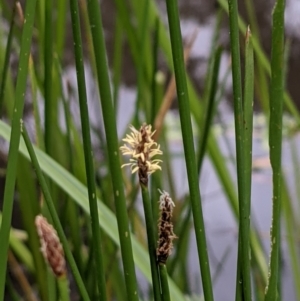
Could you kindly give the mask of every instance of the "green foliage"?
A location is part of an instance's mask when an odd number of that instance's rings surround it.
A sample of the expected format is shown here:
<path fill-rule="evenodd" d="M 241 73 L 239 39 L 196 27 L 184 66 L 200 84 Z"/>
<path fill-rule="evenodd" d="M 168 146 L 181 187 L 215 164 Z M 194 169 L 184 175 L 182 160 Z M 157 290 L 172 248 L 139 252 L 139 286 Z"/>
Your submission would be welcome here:
<path fill-rule="evenodd" d="M 0 301 L 10 298 L 14 300 L 33 295 L 44 301 L 67 300 L 80 296 L 82 300 L 150 300 L 161 301 L 214 300 L 215 286 L 222 262 L 218 264 L 215 274 L 211 269 L 213 254 L 208 242 L 210 238 L 205 224 L 206 216 L 202 210 L 203 196 L 198 184 L 202 178 L 204 157 L 209 159 L 238 226 L 237 269 L 232 269 L 229 276 L 235 280 L 236 300 L 259 300 L 274 301 L 282 299 L 282 285 L 280 259 L 283 239 L 281 220 L 287 234 L 285 246 L 289 255 L 296 298 L 300 300 L 299 246 L 297 240 L 299 233 L 299 204 L 293 201 L 294 194 L 299 197 L 298 150 L 294 138 L 300 123 L 300 114 L 285 86 L 289 51 L 285 51 L 284 30 L 284 0 L 277 0 L 273 12 L 271 56 L 270 61 L 263 50 L 254 4 L 251 0 L 246 1 L 247 17 L 251 24 L 249 28 L 239 15 L 238 0 L 220 0 L 203 87 L 200 92 L 187 70 L 189 46 L 184 47 L 177 0 L 165 0 L 168 21 L 166 25 L 155 0 L 114 1 L 115 9 L 113 49 L 109 51 L 105 38 L 102 17 L 106 12 L 97 0 L 66 1 L 27 0 L 23 19 L 15 5 L 2 0 L 0 5 L 2 22 L 7 24 L 8 30 L 0 29 L 0 114 L 7 119 L 0 120 L 0 136 L 10 144 L 4 171 L 5 185 L 2 210 L 0 216 Z M 138 162 L 151 162 L 151 158 L 136 155 L 131 158 L 137 165 L 140 182 L 126 168 L 122 169 L 123 159 L 120 155 L 121 135 L 128 133 L 126 126 L 117 133 L 117 114 L 124 101 L 120 92 L 128 53 L 122 49 L 126 44 L 131 59 L 137 93 L 135 110 L 131 116 L 121 112 L 138 130 L 143 123 L 163 125 L 153 136 L 163 152 L 161 170 L 147 176 L 147 185 L 141 181 L 142 169 Z M 273 177 L 273 206 L 270 238 L 271 252 L 267 254 L 251 213 L 253 116 L 254 94 L 268 124 L 270 159 Z M 37 214 L 45 214 L 58 233 L 72 276 L 55 279 L 50 273 L 41 252 L 34 221 Z M 175 234 L 173 255 L 165 263 L 157 262 L 156 250 L 159 189 L 169 191 L 175 205 L 172 219 Z M 226 158 L 213 125 L 215 115 L 224 99 L 226 82 L 231 72 L 236 150 L 230 161 Z M 174 175 L 178 172 L 170 139 L 174 129 L 170 129 L 166 115 L 177 93 L 181 133 L 184 151 L 180 158 L 185 161 L 188 191 L 177 195 Z M 224 77 L 220 79 L 221 60 L 225 50 L 219 44 L 223 18 L 229 18 L 231 63 Z M 195 296 L 191 288 L 189 267 L 190 239 L 194 234 L 196 239 L 193 262 L 201 274 L 201 296 Z M 291 185 L 282 169 L 282 156 L 283 136 L 291 144 L 295 186 Z M 22 278 L 30 285 L 17 287 L 7 270 L 11 263 L 7 252 L 13 254 L 22 270 L 14 276 L 22 284 Z M 293 120 L 295 127 L 286 134 L 282 130 L 285 113 Z M 90 123 L 91 102 L 100 104 L 101 110 L 92 112 L 97 116 L 97 125 Z M 72 86 L 66 72 L 70 66 L 76 69 L 77 87 Z M 14 205 L 19 210 L 18 217 L 22 229 L 13 228 L 12 223 Z M 94 92 L 88 90 L 87 65 L 91 66 L 92 81 L 96 83 Z M 148 283 L 148 289 L 142 289 L 137 275 L 141 272 Z M 160 70 L 162 61 L 171 76 L 165 88 L 166 75 Z M 19 59 L 18 68 L 10 63 L 10 59 L 16 52 Z M 73 107 L 77 100 L 81 123 L 75 118 Z M 29 126 L 25 119 L 32 117 L 35 130 L 27 133 Z M 68 286 L 71 279 L 77 284 L 71 295 Z M 28 97 L 29 109 L 23 114 L 25 96 Z M 228 249 L 221 261 L 227 261 Z"/>

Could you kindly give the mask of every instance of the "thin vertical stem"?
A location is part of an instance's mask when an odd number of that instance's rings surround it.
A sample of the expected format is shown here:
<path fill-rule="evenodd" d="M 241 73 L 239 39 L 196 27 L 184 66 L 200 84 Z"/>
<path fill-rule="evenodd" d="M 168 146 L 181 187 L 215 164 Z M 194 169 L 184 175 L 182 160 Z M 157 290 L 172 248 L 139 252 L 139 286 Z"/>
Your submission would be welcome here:
<path fill-rule="evenodd" d="M 53 61 L 52 44 L 52 25 L 53 27 L 52 18 L 53 0 L 47 0 L 45 4 L 45 23 L 44 30 L 45 28 L 44 39 L 44 84 L 45 106 L 44 115 L 45 125 L 45 149 L 48 154 L 51 154 L 51 146 L 53 133 L 52 128 L 53 130 L 53 121 L 52 114 L 53 110 L 52 93 L 52 65 Z"/>
<path fill-rule="evenodd" d="M 213 301 L 213 294 L 207 249 L 203 216 L 202 211 L 200 192 L 199 186 L 196 160 L 194 146 L 190 112 L 189 101 L 184 61 L 182 41 L 179 20 L 178 5 L 176 0 L 166 0 L 168 16 L 173 59 L 177 90 L 178 99 L 184 149 L 188 180 L 189 184 L 190 196 L 194 220 L 197 245 L 205 300 L 208 301 Z"/>
<path fill-rule="evenodd" d="M 239 293 L 242 290 L 244 298 L 249 301 L 251 300 L 251 280 L 250 275 L 249 244 L 249 231 L 250 219 L 248 207 L 248 202 L 245 197 L 246 191 L 245 159 L 244 136 L 244 117 L 243 106 L 242 85 L 241 74 L 240 51 L 239 37 L 238 16 L 238 9 L 237 0 L 228 0 L 229 11 L 230 31 L 231 54 L 232 58 L 232 70 L 233 88 L 234 104 L 235 126 L 236 153 L 237 167 L 238 196 L 239 204 L 239 234 L 237 279 L 237 293 L 236 298 L 239 299 Z"/>
<path fill-rule="evenodd" d="M 15 23 L 14 20 L 16 12 L 16 0 L 14 2 L 11 18 L 10 26 L 5 53 L 4 64 L 2 72 L 0 90 L 0 118 L 2 115 L 3 105 L 3 101 L 5 89 L 6 82 L 8 70 L 12 42 L 14 26 Z"/>
<path fill-rule="evenodd" d="M 109 164 L 114 193 L 117 220 L 122 257 L 128 300 L 133 301 L 138 301 L 138 294 L 133 255 L 127 210 L 123 184 L 123 180 L 119 155 L 119 149 L 115 115 L 110 87 L 110 83 L 108 73 L 107 59 L 103 33 L 102 24 L 102 18 L 99 4 L 97 0 L 88 0 L 88 10 L 90 25 L 93 41 L 96 62 L 98 83 L 102 108 L 103 118 L 107 142 Z"/>
<path fill-rule="evenodd" d="M 20 143 L 21 124 L 21 120 L 23 113 L 28 67 L 28 63 L 30 51 L 32 32 L 34 21 L 36 2 L 36 0 L 26 1 L 25 18 L 22 36 L 18 70 L 16 88 L 16 96 L 13 114 L 12 127 L 8 157 L 6 179 L 4 191 L 3 212 L 0 233 L 1 248 L 0 249 L 0 300 L 3 300 L 4 296 L 4 292 L 7 266 L 7 256 L 9 240 L 9 234 L 11 223 L 13 205 L 15 186 L 17 168 L 19 141 Z"/>
<path fill-rule="evenodd" d="M 88 190 L 90 212 L 91 216 L 91 222 L 93 239 L 95 242 L 95 257 L 97 281 L 99 292 L 99 299 L 105 301 L 106 299 L 106 287 L 101 241 L 101 235 L 99 223 L 97 197 L 96 192 L 95 175 L 93 157 L 88 110 L 84 70 L 83 62 L 82 43 L 80 30 L 79 13 L 78 4 L 77 0 L 71 0 L 70 5 L 72 24 L 75 56 L 77 75 L 77 80 L 79 97 L 80 113 L 81 117 L 82 133 L 84 152 L 86 173 Z"/>
<path fill-rule="evenodd" d="M 171 301 L 169 289 L 168 279 L 168 275 L 166 265 L 160 262 L 159 267 L 161 279 L 162 293 L 162 301 Z"/>
<path fill-rule="evenodd" d="M 151 270 L 152 279 L 154 295 L 154 300 L 158 301 L 161 300 L 160 291 L 160 286 L 158 269 L 156 257 L 156 246 L 154 230 L 153 226 L 157 224 L 153 221 L 152 207 L 149 196 L 149 191 L 147 187 L 145 185 L 141 184 L 142 197 L 143 201 L 145 219 L 146 225 L 148 245 L 148 249 L 149 253 Z"/>
<path fill-rule="evenodd" d="M 284 87 L 284 18 L 285 0 L 277 0 L 275 6 L 273 13 L 272 41 L 271 60 L 271 77 L 270 100 L 270 112 L 269 135 L 270 161 L 273 173 L 273 203 L 272 216 L 271 239 L 271 252 L 269 270 L 269 276 L 265 299 L 266 301 L 277 300 L 278 295 L 277 290 L 278 286 L 279 266 L 280 232 L 280 212 L 282 192 L 281 187 L 282 183 L 281 172 L 282 132 L 282 119 L 283 109 Z"/>

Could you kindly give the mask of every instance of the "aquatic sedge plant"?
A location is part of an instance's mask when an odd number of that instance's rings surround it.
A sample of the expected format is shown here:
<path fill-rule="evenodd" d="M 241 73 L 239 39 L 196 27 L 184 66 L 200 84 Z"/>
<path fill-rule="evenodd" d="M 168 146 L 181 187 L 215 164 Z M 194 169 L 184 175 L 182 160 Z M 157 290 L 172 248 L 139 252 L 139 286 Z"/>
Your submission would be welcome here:
<path fill-rule="evenodd" d="M 162 296 L 160 288 L 159 268 L 156 253 L 156 248 L 152 208 L 149 195 L 148 186 L 149 175 L 153 174 L 156 170 L 161 170 L 160 163 L 163 162 L 159 159 L 153 159 L 154 156 L 163 154 L 160 147 L 153 139 L 154 131 L 152 131 L 151 125 L 143 124 L 138 131 L 134 126 L 130 126 L 131 133 L 126 135 L 126 136 L 123 140 L 125 143 L 120 149 L 123 155 L 131 155 L 130 162 L 122 165 L 121 167 L 130 166 L 132 173 L 138 173 L 142 195 L 148 242 L 148 248 L 150 260 L 154 297 L 154 301 L 162 301 Z"/>

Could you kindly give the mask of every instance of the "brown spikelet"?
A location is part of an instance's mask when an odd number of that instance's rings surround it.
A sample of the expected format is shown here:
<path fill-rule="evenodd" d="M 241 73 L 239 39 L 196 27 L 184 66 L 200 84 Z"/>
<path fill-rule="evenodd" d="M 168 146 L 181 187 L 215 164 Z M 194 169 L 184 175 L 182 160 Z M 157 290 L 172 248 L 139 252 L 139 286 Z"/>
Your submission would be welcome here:
<path fill-rule="evenodd" d="M 41 215 L 37 215 L 35 219 L 35 223 L 37 230 L 38 235 L 40 239 L 41 247 L 41 251 L 46 261 L 51 268 L 54 274 L 58 277 L 62 276 L 66 274 L 66 264 L 63 249 L 56 231 L 51 224 L 48 223 L 47 219 Z"/>
<path fill-rule="evenodd" d="M 173 248 L 173 240 L 176 236 L 173 231 L 173 225 L 171 221 L 173 208 L 175 205 L 168 193 L 164 191 L 163 192 L 159 191 L 161 192 L 160 201 L 160 218 L 158 224 L 159 237 L 157 251 L 157 262 L 165 264 Z"/>

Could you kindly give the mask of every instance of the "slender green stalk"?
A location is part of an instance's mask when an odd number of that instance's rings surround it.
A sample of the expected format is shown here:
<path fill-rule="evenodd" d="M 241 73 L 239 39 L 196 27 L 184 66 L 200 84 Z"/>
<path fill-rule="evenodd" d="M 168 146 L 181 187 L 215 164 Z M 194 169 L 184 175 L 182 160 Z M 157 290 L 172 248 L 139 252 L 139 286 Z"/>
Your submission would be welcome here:
<path fill-rule="evenodd" d="M 237 291 L 236 300 L 239 300 L 238 285 L 242 288 L 242 293 L 244 300 L 251 301 L 251 284 L 250 271 L 249 248 L 250 213 L 249 198 L 247 200 L 245 195 L 250 196 L 249 187 L 251 190 L 251 186 L 247 185 L 247 178 L 245 167 L 245 157 L 246 151 L 251 153 L 251 150 L 245 150 L 244 131 L 244 112 L 243 103 L 241 74 L 240 53 L 239 37 L 238 16 L 238 11 L 237 0 L 228 0 L 229 9 L 230 31 L 232 66 L 233 91 L 234 101 L 235 128 L 236 146 L 237 170 L 238 195 L 239 205 L 239 233 L 238 256 Z"/>
<path fill-rule="evenodd" d="M 74 250 L 73 250 L 76 261 L 79 268 L 82 272 L 83 265 L 82 252 L 81 254 L 82 241 L 79 216 L 79 211 L 77 206 L 70 198 L 67 202 L 67 214 L 70 226 L 70 234 L 72 238 L 72 241 L 74 245 Z M 64 115 L 66 124 L 67 146 L 69 161 L 69 169 L 73 175 L 74 174 L 75 166 L 73 150 L 72 143 L 71 118 L 68 103 L 63 90 L 63 84 L 61 79 L 60 82 L 60 92 L 62 100 L 64 111 Z M 62 77 L 62 72 L 57 56 L 55 62 L 56 71 L 60 76 L 60 80 Z"/>
<path fill-rule="evenodd" d="M 166 265 L 162 263 L 160 263 L 159 266 L 161 280 L 162 296 L 162 301 L 171 301 L 169 289 L 168 279 L 168 275 Z"/>
<path fill-rule="evenodd" d="M 54 205 L 48 188 L 34 150 L 28 135 L 26 128 L 23 125 L 22 134 L 34 168 L 39 181 L 39 183 L 43 192 L 44 197 L 54 225 L 59 237 L 64 249 L 65 254 L 68 261 L 71 269 L 79 291 L 84 301 L 90 301 L 90 300 L 83 282 L 72 254 L 69 246 L 68 241 L 65 235 L 58 216 Z"/>
<path fill-rule="evenodd" d="M 63 275 L 63 276 L 58 278 L 58 287 L 59 291 L 60 301 L 70 301 L 70 295 L 69 282 L 67 277 L 65 276 L 67 275 Z"/>
<path fill-rule="evenodd" d="M 298 285 L 300 280 L 300 270 L 299 257 L 297 249 L 297 228 L 296 215 L 294 211 L 293 204 L 292 200 L 289 194 L 288 187 L 285 179 L 283 177 L 282 188 L 282 204 L 283 214 L 285 221 L 285 228 L 287 232 L 286 236 L 289 252 L 290 263 L 293 275 L 293 278 L 296 296 L 297 296 L 297 300 L 300 300 L 300 286 Z M 293 165 L 298 167 L 300 165 Z M 297 186 L 298 184 L 300 182 L 297 182 Z"/>
<path fill-rule="evenodd" d="M 52 84 L 52 65 L 53 61 L 52 44 L 52 29 L 53 23 L 52 18 L 53 0 L 47 0 L 45 4 L 45 23 L 44 30 L 45 28 L 44 39 L 44 88 L 45 108 L 44 112 L 45 116 L 44 115 L 45 125 L 45 149 L 48 154 L 51 154 L 51 147 L 53 139 L 53 128 L 54 122 L 52 116 L 53 109 L 52 92 L 53 87 Z"/>
<path fill-rule="evenodd" d="M 40 149 L 44 149 L 44 141 L 43 130 L 41 124 L 39 108 L 38 101 L 37 93 L 38 89 L 38 85 L 35 71 L 32 58 L 30 56 L 29 63 L 29 74 L 31 90 L 31 94 L 33 106 L 33 113 L 35 124 L 35 129 L 36 133 L 35 135 L 36 143 L 39 147 Z"/>
<path fill-rule="evenodd" d="M 118 95 L 121 77 L 122 58 L 123 40 L 123 30 L 121 21 L 119 16 L 120 12 L 117 12 L 116 23 L 115 21 L 114 44 L 113 66 L 113 96 L 115 112 L 117 113 L 118 103 Z"/>
<path fill-rule="evenodd" d="M 146 225 L 148 245 L 148 249 L 149 253 L 151 270 L 152 279 L 154 295 L 154 300 L 157 301 L 161 300 L 160 285 L 158 269 L 156 255 L 156 244 L 155 240 L 154 227 L 156 224 L 153 220 L 152 207 L 149 196 L 149 191 L 147 187 L 145 185 L 141 184 L 142 197 L 143 201 L 145 219 Z"/>
<path fill-rule="evenodd" d="M 57 12 L 56 34 L 56 41 L 55 50 L 59 58 L 62 58 L 62 55 L 66 38 L 65 39 L 66 31 L 66 23 L 67 17 L 66 19 L 67 11 L 67 5 L 68 1 L 66 0 L 61 0 L 56 2 L 57 8 L 56 12 Z"/>
<path fill-rule="evenodd" d="M 204 123 L 202 129 L 201 137 L 199 140 L 199 152 L 197 166 L 198 170 L 198 174 L 200 174 L 202 164 L 209 134 L 209 132 L 214 114 L 214 107 L 219 73 L 219 69 L 222 50 L 219 46 L 215 52 L 213 56 L 213 60 L 211 62 L 211 71 L 209 75 L 208 82 L 208 98 L 206 110 L 205 118 L 203 122 Z"/>
<path fill-rule="evenodd" d="M 213 294 L 207 250 L 206 243 L 205 230 L 201 204 L 201 200 L 198 179 L 197 167 L 194 147 L 189 104 L 189 99 L 187 86 L 182 44 L 180 27 L 177 0 L 166 0 L 170 33 L 174 67 L 180 116 L 186 164 L 192 208 L 194 220 L 199 260 L 200 264 L 204 296 L 206 301 L 213 301 Z"/>
<path fill-rule="evenodd" d="M 148 15 L 149 1 L 151 0 L 145 0 L 143 6 L 142 11 L 142 15 L 140 27 L 139 38 L 139 51 L 137 73 L 137 94 L 136 109 L 137 107 L 136 113 L 137 115 L 136 120 L 136 124 L 141 124 L 138 120 L 138 116 L 140 111 L 139 109 L 143 108 L 146 115 L 146 119 L 148 123 L 150 118 L 149 113 L 151 113 L 151 110 L 148 110 L 147 106 L 148 102 L 145 99 L 145 88 L 146 88 L 144 76 L 144 65 L 145 49 L 147 36 L 147 32 L 149 13 Z"/>
<path fill-rule="evenodd" d="M 252 163 L 252 144 L 253 122 L 253 110 L 254 88 L 254 63 L 252 42 L 252 38 L 249 26 L 246 34 L 245 61 L 245 71 L 244 94 L 244 104 L 243 108 L 244 126 L 244 139 L 245 161 L 245 179 L 246 185 L 245 196 L 247 200 L 248 212 L 244 215 L 250 214 L 251 194 L 251 185 Z M 249 235 L 248 231 L 245 235 Z"/>
<path fill-rule="evenodd" d="M 273 15 L 272 40 L 271 63 L 271 76 L 270 99 L 270 113 L 269 136 L 270 160 L 273 173 L 273 203 L 272 216 L 271 239 L 271 254 L 270 259 L 268 284 L 266 290 L 265 301 L 277 300 L 277 293 L 279 266 L 280 231 L 280 212 L 282 192 L 281 189 L 282 182 L 281 175 L 281 163 L 282 141 L 282 122 L 283 104 L 284 82 L 284 18 L 285 0 L 277 0 L 274 8 Z"/>
<path fill-rule="evenodd" d="M 3 300 L 7 265 L 7 257 L 9 238 L 9 232 L 11 224 L 15 185 L 17 168 L 18 155 L 18 151 L 20 139 L 20 124 L 23 112 L 28 66 L 28 61 L 29 57 L 32 33 L 35 12 L 36 0 L 26 2 L 25 19 L 22 36 L 18 72 L 17 76 L 16 93 L 13 118 L 12 123 L 12 127 L 8 157 L 7 169 L 3 203 L 3 215 L 0 232 L 0 239 L 1 243 L 0 254 L 0 300 Z"/>
<path fill-rule="evenodd" d="M 127 6 L 127 2 L 125 2 L 121 0 L 114 0 L 121 21 L 125 32 L 126 32 L 127 37 L 130 47 L 131 52 L 134 52 L 133 57 L 136 68 L 137 66 L 138 49 L 137 42 L 137 38 L 132 27 L 130 19 L 130 15 L 128 12 Z"/>
<path fill-rule="evenodd" d="M 243 296 L 245 293 L 245 284 L 247 290 L 252 288 L 246 286 L 251 284 L 250 274 L 251 276 L 250 258 L 250 252 L 249 248 L 250 240 L 250 219 L 251 197 L 251 186 L 252 164 L 252 143 L 253 121 L 253 107 L 254 85 L 254 71 L 253 52 L 250 28 L 248 27 L 246 35 L 245 48 L 245 74 L 244 91 L 243 116 L 243 147 L 244 151 L 243 158 L 244 165 L 243 174 L 244 188 L 243 197 L 244 201 L 240 210 L 240 216 L 243 215 L 244 228 L 239 233 L 239 240 L 238 261 L 237 272 L 236 295 L 236 300 L 240 300 L 242 295 L 242 289 L 244 289 Z M 242 279 L 246 279 L 247 283 Z M 244 252 L 246 248 L 247 252 Z"/>
<path fill-rule="evenodd" d="M 96 192 L 95 175 L 93 161 L 93 153 L 92 149 L 87 101 L 84 70 L 83 61 L 82 44 L 80 29 L 78 3 L 76 0 L 71 0 L 70 4 L 74 44 L 75 57 L 77 74 L 77 80 L 79 97 L 80 113 L 81 117 L 82 133 L 84 151 L 86 172 L 91 218 L 93 238 L 95 242 L 95 256 L 97 280 L 100 298 L 101 300 L 106 301 L 106 286 L 102 252 L 101 247 L 101 236 L 98 215 L 98 208 Z"/>
<path fill-rule="evenodd" d="M 94 0 L 88 0 L 88 9 L 90 25 L 93 39 L 94 52 L 97 54 L 96 59 L 97 75 L 105 129 L 107 140 L 108 156 L 112 182 L 113 186 L 117 219 L 123 264 L 128 300 L 133 301 L 138 300 L 137 287 L 130 233 L 123 183 L 119 153 L 119 149 L 117 131 L 112 97 L 111 95 L 105 46 L 102 27 L 102 20 L 98 1 Z"/>
<path fill-rule="evenodd" d="M 152 78 L 151 89 L 152 104 L 151 107 L 151 115 L 150 122 L 153 126 L 154 125 L 154 121 L 157 113 L 158 112 L 161 99 L 157 97 L 158 84 L 156 79 L 156 75 L 158 70 L 158 53 L 159 47 L 158 43 L 159 33 L 159 22 L 158 18 L 156 18 L 155 27 L 154 27 L 152 52 L 153 56 Z"/>
<path fill-rule="evenodd" d="M 3 106 L 3 101 L 6 83 L 7 76 L 8 72 L 9 61 L 10 57 L 12 42 L 14 27 L 15 23 L 14 20 L 16 12 L 16 0 L 14 0 L 14 3 L 12 12 L 11 17 L 10 26 L 5 53 L 4 64 L 2 72 L 0 90 L 0 117 L 2 116 Z"/>

